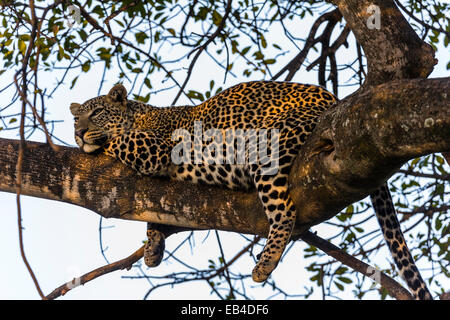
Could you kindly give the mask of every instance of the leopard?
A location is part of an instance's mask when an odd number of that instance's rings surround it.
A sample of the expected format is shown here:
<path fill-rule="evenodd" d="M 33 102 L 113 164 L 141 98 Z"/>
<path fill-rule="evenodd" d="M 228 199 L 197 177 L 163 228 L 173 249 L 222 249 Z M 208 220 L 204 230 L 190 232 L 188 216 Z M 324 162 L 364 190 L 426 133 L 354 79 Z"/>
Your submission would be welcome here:
<path fill-rule="evenodd" d="M 252 271 L 252 279 L 256 282 L 265 282 L 277 266 L 291 238 L 297 214 L 289 190 L 288 178 L 293 162 L 302 146 L 312 133 L 322 114 L 337 104 L 338 98 L 321 86 L 283 81 L 250 81 L 235 85 L 220 92 L 197 105 L 158 107 L 128 98 L 127 90 L 123 84 L 115 84 L 107 94 L 92 98 L 82 103 L 71 103 L 70 110 L 74 118 L 74 133 L 76 143 L 83 152 L 90 154 L 103 153 L 117 159 L 142 175 L 155 176 L 239 190 L 256 191 L 268 220 L 269 226 L 266 242 Z M 373 194 L 372 201 L 386 241 L 400 272 L 416 299 L 431 299 L 430 295 L 409 251 L 400 228 L 388 189 L 385 187 Z M 144 260 L 147 265 L 153 267 L 160 264 L 164 250 L 164 238 L 149 222 L 147 232 L 148 240 Z"/>

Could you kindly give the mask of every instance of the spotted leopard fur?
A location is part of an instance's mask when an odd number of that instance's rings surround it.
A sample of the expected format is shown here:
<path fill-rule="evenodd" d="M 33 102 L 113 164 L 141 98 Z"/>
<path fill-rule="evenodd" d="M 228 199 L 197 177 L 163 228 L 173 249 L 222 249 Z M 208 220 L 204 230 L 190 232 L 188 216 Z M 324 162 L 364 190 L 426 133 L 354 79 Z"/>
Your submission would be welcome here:
<path fill-rule="evenodd" d="M 252 273 L 254 281 L 261 282 L 267 279 L 277 265 L 288 242 L 294 225 L 296 213 L 288 188 L 288 177 L 292 162 L 301 147 L 314 128 L 319 116 L 336 102 L 336 98 L 324 89 L 316 86 L 286 82 L 257 81 L 239 84 L 220 93 L 197 106 L 189 106 L 158 108 L 139 102 L 128 100 L 125 87 L 121 85 L 114 86 L 107 95 L 91 99 L 82 104 L 72 103 L 70 109 L 75 118 L 75 140 L 83 152 L 92 153 L 100 150 L 130 166 L 141 174 L 167 177 L 199 183 L 213 184 L 235 189 L 256 189 L 269 221 L 269 230 L 266 244 Z M 178 129 L 182 128 L 195 135 L 195 123 L 201 123 L 203 130 L 218 129 L 223 135 L 226 130 L 276 129 L 278 134 L 277 146 L 279 150 L 270 155 L 278 159 L 276 172 L 269 174 L 265 171 L 267 164 L 257 163 L 248 161 L 257 152 L 250 147 L 245 150 L 245 162 L 237 164 L 224 163 L 192 162 L 175 164 L 172 160 L 172 152 L 179 141 L 173 138 L 173 133 Z M 164 238 L 155 230 L 149 228 L 145 262 L 152 266 L 158 265 L 161 260 L 164 247 Z M 385 222 L 382 227 L 390 229 L 395 238 L 386 237 L 390 248 L 394 250 L 393 239 L 404 245 L 404 241 L 398 224 L 388 226 Z M 413 261 L 408 258 L 408 265 L 402 275 L 410 280 L 415 279 L 422 281 Z M 203 148 L 213 145 L 215 149 L 228 151 L 225 138 L 221 141 L 198 141 Z M 425 295 L 418 290 L 424 287 L 414 285 L 414 294 L 421 298 Z M 195 143 L 190 145 L 191 155 L 195 156 L 195 151 Z M 398 267 L 404 266 L 404 260 L 396 260 Z M 377 194 L 376 199 L 385 199 L 383 194 Z M 247 135 L 243 145 L 248 146 L 249 139 Z M 222 145 L 226 149 L 216 149 Z M 228 153 L 237 152 L 235 148 Z M 398 254 L 393 257 L 403 258 Z"/>

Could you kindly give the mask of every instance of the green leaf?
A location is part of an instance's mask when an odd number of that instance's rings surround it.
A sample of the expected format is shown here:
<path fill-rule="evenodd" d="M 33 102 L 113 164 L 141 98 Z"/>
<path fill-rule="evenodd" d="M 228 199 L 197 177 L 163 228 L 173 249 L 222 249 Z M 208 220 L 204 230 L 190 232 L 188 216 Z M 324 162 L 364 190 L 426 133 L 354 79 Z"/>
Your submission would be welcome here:
<path fill-rule="evenodd" d="M 349 278 L 341 276 L 340 275 L 337 279 L 342 282 L 345 283 L 349 284 L 352 283 L 352 280 Z"/>
<path fill-rule="evenodd" d="M 214 10 L 212 14 L 212 18 L 213 22 L 216 26 L 219 26 L 222 21 L 222 15 L 215 10 Z"/>
<path fill-rule="evenodd" d="M 276 59 L 267 59 L 262 61 L 264 62 L 262 63 L 267 64 L 274 64 L 276 61 Z"/>
<path fill-rule="evenodd" d="M 157 13 L 154 17 L 154 20 L 158 20 L 164 13 L 162 12 Z"/>
<path fill-rule="evenodd" d="M 420 158 L 415 158 L 415 159 L 411 161 L 411 166 L 414 167 L 420 160 Z"/>
<path fill-rule="evenodd" d="M 442 227 L 442 222 L 439 218 L 435 220 L 435 228 L 436 230 L 440 230 Z"/>
<path fill-rule="evenodd" d="M 71 90 L 73 88 L 75 84 L 78 79 L 79 76 L 77 76 L 72 80 L 70 88 Z"/>
<path fill-rule="evenodd" d="M 344 286 L 341 284 L 335 281 L 334 282 L 334 283 L 340 291 L 344 291 Z"/>
<path fill-rule="evenodd" d="M 82 41 L 86 41 L 88 36 L 86 32 L 82 29 L 78 31 L 80 37 Z"/>
<path fill-rule="evenodd" d="M 23 54 L 21 55 L 25 55 L 26 49 L 27 47 L 24 41 L 19 39 L 18 42 L 18 47 L 19 51 Z"/>
<path fill-rule="evenodd" d="M 364 229 L 359 227 L 355 227 L 357 226 L 354 227 L 357 232 L 359 233 L 363 233 L 364 231 Z"/>
<path fill-rule="evenodd" d="M 59 26 L 57 25 L 53 25 L 53 28 L 52 29 L 54 37 L 56 37 L 58 32 L 59 32 Z"/>
<path fill-rule="evenodd" d="M 172 28 L 168 28 L 167 30 L 172 36 L 176 36 L 176 33 L 174 29 Z"/>
<path fill-rule="evenodd" d="M 443 165 L 445 162 L 443 158 L 444 157 L 439 156 L 436 156 L 436 160 L 439 164 Z"/>
<path fill-rule="evenodd" d="M 196 99 L 202 101 L 204 101 L 205 100 L 203 94 L 202 94 L 199 92 L 192 90 L 190 90 L 187 94 L 188 97 L 192 99 Z"/>
<path fill-rule="evenodd" d="M 249 50 L 249 49 L 252 47 L 248 46 L 246 47 L 241 51 L 241 55 L 245 55 Z"/>
<path fill-rule="evenodd" d="M 263 60 L 264 56 L 261 52 L 262 51 L 258 51 L 254 53 L 253 56 L 254 56 L 256 60 Z"/>
<path fill-rule="evenodd" d="M 281 47 L 279 45 L 275 44 L 272 45 L 272 46 L 277 49 L 280 50 L 281 50 Z"/>
<path fill-rule="evenodd" d="M 150 90 L 152 87 L 152 86 L 150 81 L 147 77 L 144 81 L 144 83 Z"/>
<path fill-rule="evenodd" d="M 59 46 L 58 50 L 58 54 L 57 56 L 58 60 L 61 60 L 64 56 L 64 50 L 62 46 Z"/>
<path fill-rule="evenodd" d="M 134 99 L 138 101 L 140 101 L 146 103 L 148 102 L 150 97 L 150 93 L 149 93 L 145 96 L 134 95 Z"/>
<path fill-rule="evenodd" d="M 91 65 L 90 61 L 86 61 L 82 66 L 82 71 L 84 72 L 88 72 L 90 69 L 90 63 Z"/>
<path fill-rule="evenodd" d="M 265 38 L 262 34 L 260 34 L 261 40 L 261 44 L 263 48 L 266 48 L 267 46 L 267 42 Z"/>
<path fill-rule="evenodd" d="M 349 205 L 346 209 L 346 213 L 348 214 L 352 214 L 354 212 L 354 208 L 353 205 Z"/>
<path fill-rule="evenodd" d="M 11 39 L 6 40 L 3 45 L 3 46 L 7 47 L 8 46 L 12 43 L 13 39 L 9 38 Z"/>
<path fill-rule="evenodd" d="M 196 16 L 196 21 L 199 20 L 205 20 L 207 16 L 208 12 L 209 14 L 210 9 L 207 9 L 209 8 L 203 6 L 202 8 L 201 6 Z"/>
<path fill-rule="evenodd" d="M 146 39 L 148 38 L 147 34 L 143 32 L 139 32 L 135 34 L 136 41 L 140 44 L 144 44 Z"/>
<path fill-rule="evenodd" d="M 346 267 L 339 267 L 335 272 L 336 275 L 341 275 L 345 273 L 347 270 L 348 272 L 348 268 Z"/>
<path fill-rule="evenodd" d="M 20 35 L 19 38 L 20 40 L 25 41 L 29 41 L 31 37 L 30 36 L 29 34 L 22 34 L 24 35 Z"/>
<path fill-rule="evenodd" d="M 159 41 L 161 39 L 160 36 L 161 35 L 160 31 L 156 31 L 154 37 L 154 39 L 155 43 Z"/>

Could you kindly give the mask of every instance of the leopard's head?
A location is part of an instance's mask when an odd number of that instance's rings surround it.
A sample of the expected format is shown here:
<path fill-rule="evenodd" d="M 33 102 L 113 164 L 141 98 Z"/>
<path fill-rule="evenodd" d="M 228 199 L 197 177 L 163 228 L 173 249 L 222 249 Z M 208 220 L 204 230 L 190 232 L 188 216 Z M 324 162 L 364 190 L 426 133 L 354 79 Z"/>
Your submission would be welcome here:
<path fill-rule="evenodd" d="M 75 139 L 80 149 L 87 153 L 91 153 L 97 151 L 112 139 L 124 133 L 130 126 L 131 121 L 130 117 L 127 113 L 127 91 L 123 85 L 117 84 L 111 89 L 107 95 L 95 97 L 81 104 L 75 103 L 70 104 L 70 110 L 74 117 L 75 127 Z"/>

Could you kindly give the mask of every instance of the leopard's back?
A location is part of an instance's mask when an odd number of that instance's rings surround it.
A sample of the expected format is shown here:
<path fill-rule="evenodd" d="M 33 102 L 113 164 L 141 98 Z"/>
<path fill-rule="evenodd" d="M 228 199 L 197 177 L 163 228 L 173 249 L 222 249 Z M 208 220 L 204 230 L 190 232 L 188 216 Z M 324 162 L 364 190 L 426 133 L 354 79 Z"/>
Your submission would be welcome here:
<path fill-rule="evenodd" d="M 259 134 L 263 129 L 267 131 L 268 145 L 274 128 L 278 134 L 278 142 L 279 158 L 276 165 L 284 174 L 288 172 L 291 164 L 300 147 L 312 131 L 319 116 L 336 101 L 335 97 L 321 87 L 310 85 L 286 82 L 257 81 L 238 84 L 207 100 L 201 104 L 190 109 L 190 121 L 171 130 L 182 128 L 188 131 L 195 143 L 196 132 L 204 133 L 216 129 L 222 133 L 222 141 L 218 143 L 200 138 L 201 150 L 218 147 L 223 153 L 222 161 L 215 159 L 214 163 L 205 164 L 206 159 L 198 163 L 191 163 L 195 153 L 194 144 L 191 149 L 190 163 L 173 166 L 170 171 L 171 178 L 182 180 L 186 180 L 194 182 L 221 185 L 234 189 L 251 189 L 255 184 L 252 171 L 257 170 L 259 150 L 251 150 L 251 148 L 257 149 L 258 145 L 252 145 L 248 138 L 244 142 L 246 149 L 241 161 L 237 161 L 239 157 L 236 153 L 238 148 L 234 144 L 234 150 L 227 152 L 230 142 L 225 138 L 228 133 L 240 130 L 245 134 Z M 164 111 L 169 118 L 175 109 L 170 108 Z M 227 157 L 234 160 L 226 162 Z M 237 140 L 235 135 L 230 141 Z M 176 145 L 179 141 L 173 142 L 172 146 Z M 274 155 L 268 154 L 269 158 Z"/>
<path fill-rule="evenodd" d="M 201 104 L 195 107 L 196 120 L 202 121 L 205 126 L 217 128 L 265 128 L 279 126 L 277 119 L 281 124 L 284 119 L 295 116 L 299 120 L 305 118 L 316 117 L 322 113 L 326 108 L 336 101 L 335 97 L 324 89 L 317 86 L 286 82 L 260 81 L 255 81 L 238 84 L 207 100 Z"/>

